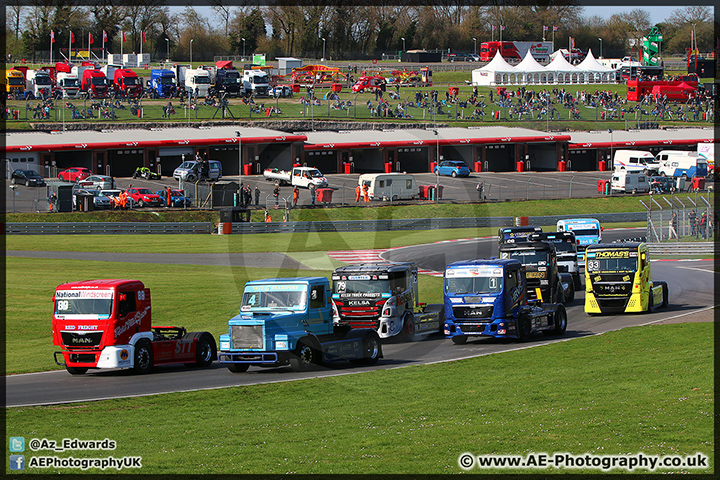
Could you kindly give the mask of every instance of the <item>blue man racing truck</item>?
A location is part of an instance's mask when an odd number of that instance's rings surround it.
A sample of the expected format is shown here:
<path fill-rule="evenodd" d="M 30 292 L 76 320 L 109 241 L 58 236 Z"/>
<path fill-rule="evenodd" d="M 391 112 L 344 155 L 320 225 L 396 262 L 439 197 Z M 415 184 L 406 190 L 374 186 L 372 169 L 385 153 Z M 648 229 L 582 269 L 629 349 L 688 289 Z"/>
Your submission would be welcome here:
<path fill-rule="evenodd" d="M 510 338 L 527 341 L 533 333 L 541 331 L 545 334 L 564 334 L 567 327 L 567 312 L 562 304 L 528 301 L 527 286 L 524 267 L 518 259 L 455 261 L 446 266 L 444 284 L 445 322 L 444 331 L 446 338 L 451 338 L 455 344 L 464 344 L 469 337 L 489 336 L 496 338 Z"/>
<path fill-rule="evenodd" d="M 246 282 L 243 293 L 240 313 L 229 320 L 228 332 L 220 335 L 218 361 L 226 365 L 232 373 L 246 372 L 250 366 L 271 367 L 289 365 L 296 371 L 305 371 L 317 364 L 348 359 L 351 363 L 374 364 L 382 357 L 381 340 L 374 328 L 354 329 L 348 324 L 334 323 L 330 284 L 326 277 L 301 277 L 297 278 L 273 278 Z"/>

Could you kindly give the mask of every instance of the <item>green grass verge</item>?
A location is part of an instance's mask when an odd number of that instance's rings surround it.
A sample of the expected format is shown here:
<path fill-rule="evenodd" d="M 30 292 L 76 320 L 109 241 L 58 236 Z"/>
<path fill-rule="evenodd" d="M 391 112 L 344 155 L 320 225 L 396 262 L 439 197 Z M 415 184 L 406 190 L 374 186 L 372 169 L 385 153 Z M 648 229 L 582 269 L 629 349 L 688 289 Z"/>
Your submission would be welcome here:
<path fill-rule="evenodd" d="M 55 406 L 7 409 L 6 418 L 7 437 L 109 439 L 117 440 L 117 449 L 111 452 L 38 453 L 68 457 L 142 456 L 143 473 L 168 474 L 193 473 L 298 474 L 444 474 L 461 473 L 457 459 L 464 451 L 479 455 L 499 454 L 560 453 L 626 456 L 640 452 L 649 455 L 708 455 L 710 468 L 692 473 L 713 474 L 713 435 L 714 401 L 713 378 L 713 328 L 710 322 L 629 328 L 592 337 L 455 362 L 311 380 Z M 549 469 L 474 470 L 470 473 L 601 473 L 591 469 L 561 470 Z M 26 473 L 64 473 L 68 470 L 31 470 Z M 687 470 L 675 469 L 656 473 L 681 473 Z"/>

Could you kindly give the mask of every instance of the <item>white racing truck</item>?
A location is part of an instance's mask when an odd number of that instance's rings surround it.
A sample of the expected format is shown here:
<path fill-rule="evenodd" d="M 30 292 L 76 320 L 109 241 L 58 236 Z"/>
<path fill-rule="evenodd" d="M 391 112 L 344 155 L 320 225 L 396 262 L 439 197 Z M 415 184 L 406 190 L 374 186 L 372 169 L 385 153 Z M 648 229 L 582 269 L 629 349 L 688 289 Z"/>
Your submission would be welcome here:
<path fill-rule="evenodd" d="M 272 182 L 278 186 L 287 185 L 308 188 L 313 183 L 317 189 L 329 186 L 327 180 L 317 168 L 313 167 L 294 167 L 289 171 L 276 168 L 269 168 L 264 170 L 263 175 L 267 180 Z"/>
<path fill-rule="evenodd" d="M 333 287 L 334 320 L 349 325 L 353 328 L 374 328 L 381 338 L 397 336 L 405 340 L 417 340 L 420 336 L 442 332 L 445 320 L 443 304 L 427 305 L 418 301 L 418 272 L 415 264 L 408 262 L 384 262 L 350 265 L 338 268 L 332 273 Z"/>

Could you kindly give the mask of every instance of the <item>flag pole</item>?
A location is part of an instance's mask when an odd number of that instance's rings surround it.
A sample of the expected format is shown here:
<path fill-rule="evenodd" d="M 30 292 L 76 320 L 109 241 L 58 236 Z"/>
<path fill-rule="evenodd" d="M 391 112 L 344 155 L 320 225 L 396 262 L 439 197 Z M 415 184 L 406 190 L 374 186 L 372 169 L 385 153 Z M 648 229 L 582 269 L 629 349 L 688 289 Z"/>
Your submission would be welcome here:
<path fill-rule="evenodd" d="M 53 53 L 52 49 L 53 37 L 54 34 L 51 30 L 50 41 L 50 64 L 52 64 L 52 59 Z"/>

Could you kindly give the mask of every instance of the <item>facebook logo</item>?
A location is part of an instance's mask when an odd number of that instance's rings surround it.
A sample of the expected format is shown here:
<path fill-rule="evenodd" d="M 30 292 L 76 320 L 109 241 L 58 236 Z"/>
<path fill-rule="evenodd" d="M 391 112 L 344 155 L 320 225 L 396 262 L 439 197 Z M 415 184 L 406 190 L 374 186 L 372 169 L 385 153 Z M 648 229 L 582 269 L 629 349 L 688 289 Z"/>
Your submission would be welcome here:
<path fill-rule="evenodd" d="M 25 448 L 25 441 L 24 437 L 10 437 L 10 443 L 9 447 L 11 452 L 23 452 Z"/>
<path fill-rule="evenodd" d="M 24 455 L 10 455 L 10 469 L 13 470 L 24 470 L 25 466 L 25 462 Z"/>

